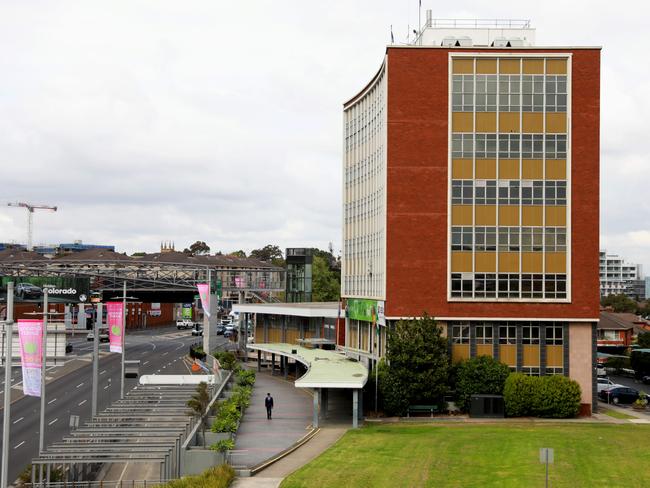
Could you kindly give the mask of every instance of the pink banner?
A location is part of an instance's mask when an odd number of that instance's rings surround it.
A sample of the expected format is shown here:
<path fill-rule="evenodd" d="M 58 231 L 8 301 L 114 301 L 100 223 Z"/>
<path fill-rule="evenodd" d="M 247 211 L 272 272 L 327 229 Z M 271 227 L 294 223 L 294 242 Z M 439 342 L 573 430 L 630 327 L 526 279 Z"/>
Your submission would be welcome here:
<path fill-rule="evenodd" d="M 42 343 L 43 335 L 43 321 L 38 319 L 19 319 L 18 325 L 20 348 L 22 372 L 23 378 L 23 391 L 25 395 L 41 397 L 41 369 L 43 357 Z"/>
<path fill-rule="evenodd" d="M 206 316 L 210 317 L 210 289 L 209 284 L 205 283 L 200 283 L 202 284 L 197 284 L 199 295 L 201 300 L 202 308 Z"/>
<path fill-rule="evenodd" d="M 122 302 L 106 302 L 107 314 L 107 321 L 109 329 L 109 345 L 110 352 L 122 353 L 123 333 L 123 306 Z"/>
<path fill-rule="evenodd" d="M 235 276 L 234 279 L 235 283 L 235 287 L 239 288 L 243 288 L 244 286 L 244 281 L 243 277 L 239 276 Z"/>

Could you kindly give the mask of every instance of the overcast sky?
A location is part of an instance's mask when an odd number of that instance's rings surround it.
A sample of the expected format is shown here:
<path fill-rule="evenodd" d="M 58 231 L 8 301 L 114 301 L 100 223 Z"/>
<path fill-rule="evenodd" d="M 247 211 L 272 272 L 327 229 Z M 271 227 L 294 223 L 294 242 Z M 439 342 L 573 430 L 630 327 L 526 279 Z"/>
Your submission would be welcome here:
<path fill-rule="evenodd" d="M 35 243 L 84 242 L 114 244 L 120 252 L 157 251 L 162 240 L 174 241 L 180 251 L 199 238 L 216 251 L 247 250 L 273 243 L 285 247 L 313 246 L 325 248 L 331 240 L 338 252 L 341 238 L 341 103 L 361 89 L 379 68 L 392 25 L 397 43 L 406 41 L 407 26 L 417 24 L 418 0 L 262 1 L 91 1 L 1 1 L 0 7 L 0 242 L 26 241 L 26 211 L 2 206 L 12 200 L 58 205 L 59 212 L 35 214 Z M 539 45 L 602 45 L 601 247 L 650 265 L 650 163 L 641 143 L 647 140 L 650 108 L 648 3 L 639 1 L 625 7 L 610 1 L 562 1 L 438 2 L 423 0 L 422 12 L 434 7 L 434 18 L 531 18 Z"/>

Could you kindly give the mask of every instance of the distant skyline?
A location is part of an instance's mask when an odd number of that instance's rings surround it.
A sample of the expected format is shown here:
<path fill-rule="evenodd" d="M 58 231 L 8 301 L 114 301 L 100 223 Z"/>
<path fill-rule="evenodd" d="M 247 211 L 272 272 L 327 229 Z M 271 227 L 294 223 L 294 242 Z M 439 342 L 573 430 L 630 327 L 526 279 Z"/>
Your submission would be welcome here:
<path fill-rule="evenodd" d="M 408 32 L 417 27 L 418 1 L 301 2 L 288 0 L 239 2 L 114 0 L 110 2 L 41 1 L 0 3 L 0 155 L 0 242 L 26 241 L 26 210 L 6 207 L 6 202 L 23 201 L 56 205 L 59 212 L 34 214 L 34 244 L 82 241 L 115 245 L 118 252 L 157 252 L 161 241 L 174 241 L 179 251 L 197 240 L 206 241 L 213 251 L 251 250 L 275 243 L 281 248 L 306 246 L 326 249 L 330 240 L 338 254 L 341 246 L 341 205 L 342 103 L 363 88 L 381 64 L 392 24 L 396 44 L 406 42 Z M 647 138 L 646 113 L 650 113 L 647 16 L 650 8 L 644 1 L 623 5 L 605 1 L 543 2 L 505 0 L 497 4 L 462 0 L 449 5 L 423 0 L 422 15 L 431 7 L 435 18 L 530 18 L 538 45 L 603 45 L 601 87 L 601 248 L 650 267 L 650 200 L 646 196 L 650 170 L 643 144 Z"/>

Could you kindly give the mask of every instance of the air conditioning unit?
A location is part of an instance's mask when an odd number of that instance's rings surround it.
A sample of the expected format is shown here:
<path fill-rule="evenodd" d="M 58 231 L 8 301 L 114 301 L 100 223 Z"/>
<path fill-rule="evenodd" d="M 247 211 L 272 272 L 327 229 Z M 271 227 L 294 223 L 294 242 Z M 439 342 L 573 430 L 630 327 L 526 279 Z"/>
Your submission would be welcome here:
<path fill-rule="evenodd" d="M 496 37 L 492 43 L 492 47 L 523 47 L 525 44 L 525 40 L 517 37 L 510 38 L 502 37 Z"/>
<path fill-rule="evenodd" d="M 473 46 L 472 39 L 468 36 L 461 36 L 455 37 L 450 36 L 443 38 L 441 46 L 446 47 L 469 47 Z"/>

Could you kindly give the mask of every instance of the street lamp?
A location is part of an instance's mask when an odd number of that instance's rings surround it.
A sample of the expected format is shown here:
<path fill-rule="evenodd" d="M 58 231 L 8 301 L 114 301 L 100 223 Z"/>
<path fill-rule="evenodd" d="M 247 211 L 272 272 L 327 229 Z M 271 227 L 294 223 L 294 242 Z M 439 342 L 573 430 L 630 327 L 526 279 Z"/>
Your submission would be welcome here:
<path fill-rule="evenodd" d="M 10 424 L 11 389 L 12 355 L 13 333 L 13 320 L 14 286 L 14 282 L 9 282 L 7 286 L 6 313 L 6 317 L 4 329 L 5 335 L 5 354 L 4 358 L 5 374 L 5 385 L 3 431 L 2 436 L 2 457 L 0 471 L 0 487 L 6 487 L 8 483 L 8 468 L 9 446 Z"/>
<path fill-rule="evenodd" d="M 125 280 L 123 283 L 123 293 L 121 297 L 112 297 L 111 300 L 116 300 L 121 298 L 123 303 L 122 312 L 122 339 L 121 370 L 121 388 L 120 399 L 124 399 L 124 393 L 125 357 L 125 345 L 126 323 L 126 303 L 127 299 L 132 300 L 139 300 L 135 297 L 127 297 L 126 293 L 127 289 L 126 282 Z"/>

